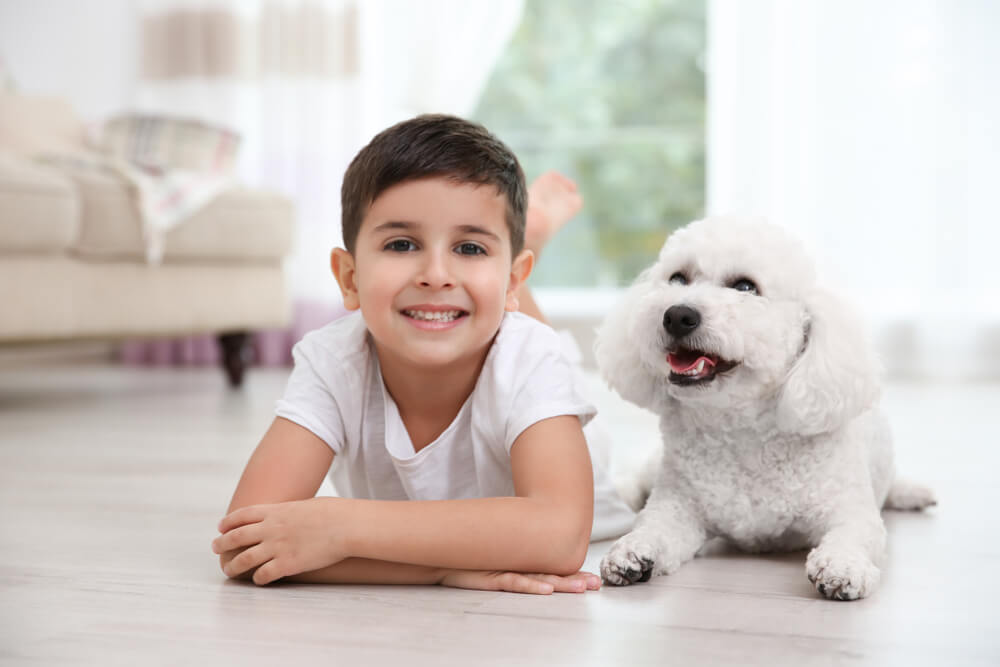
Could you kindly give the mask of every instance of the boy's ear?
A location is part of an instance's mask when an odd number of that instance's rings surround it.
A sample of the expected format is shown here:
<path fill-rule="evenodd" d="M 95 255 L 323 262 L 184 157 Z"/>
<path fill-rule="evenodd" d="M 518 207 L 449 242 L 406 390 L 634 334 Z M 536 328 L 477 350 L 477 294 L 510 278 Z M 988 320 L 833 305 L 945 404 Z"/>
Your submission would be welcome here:
<path fill-rule="evenodd" d="M 331 265 L 332 271 L 340 287 L 345 308 L 349 310 L 356 310 L 360 308 L 356 278 L 356 269 L 353 256 L 345 250 L 340 248 L 334 248 L 331 254 Z"/>
<path fill-rule="evenodd" d="M 525 249 L 516 257 L 512 263 L 511 271 L 506 294 L 505 310 L 511 312 L 516 312 L 519 308 L 519 302 L 517 297 L 517 293 L 520 288 L 526 281 L 530 275 L 534 264 L 534 255 L 531 250 Z"/>

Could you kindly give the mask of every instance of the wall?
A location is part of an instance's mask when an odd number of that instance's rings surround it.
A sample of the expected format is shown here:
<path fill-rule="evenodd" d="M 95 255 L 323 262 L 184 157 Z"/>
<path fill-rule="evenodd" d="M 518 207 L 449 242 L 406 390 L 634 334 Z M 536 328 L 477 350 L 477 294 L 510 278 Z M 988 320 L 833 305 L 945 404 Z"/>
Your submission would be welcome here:
<path fill-rule="evenodd" d="M 69 100 L 83 119 L 90 122 L 122 109 L 131 97 L 137 69 L 136 3 L 125 0 L 96 0 L 84 3 L 71 0 L 0 0 L 0 56 L 19 92 L 59 96 Z"/>

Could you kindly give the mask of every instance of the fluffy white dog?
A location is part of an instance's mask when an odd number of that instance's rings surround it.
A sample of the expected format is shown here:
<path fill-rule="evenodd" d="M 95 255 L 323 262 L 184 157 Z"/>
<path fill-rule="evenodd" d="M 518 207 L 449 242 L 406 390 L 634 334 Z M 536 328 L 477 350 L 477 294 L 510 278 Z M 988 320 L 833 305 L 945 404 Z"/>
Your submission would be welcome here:
<path fill-rule="evenodd" d="M 930 490 L 895 479 L 890 428 L 879 408 L 878 365 L 857 317 L 829 293 L 816 287 L 813 267 L 800 244 L 777 226 L 726 218 L 698 220 L 670 236 L 656 263 L 641 275 L 600 329 L 595 350 L 604 379 L 625 398 L 660 415 L 663 455 L 647 476 L 652 489 L 632 531 L 618 540 L 600 564 L 602 576 L 610 584 L 625 585 L 675 571 L 713 537 L 723 537 L 748 552 L 813 548 L 805 561 L 807 578 L 828 598 L 850 600 L 870 595 L 878 583 L 886 539 L 880 508 L 921 509 L 936 502 Z"/>

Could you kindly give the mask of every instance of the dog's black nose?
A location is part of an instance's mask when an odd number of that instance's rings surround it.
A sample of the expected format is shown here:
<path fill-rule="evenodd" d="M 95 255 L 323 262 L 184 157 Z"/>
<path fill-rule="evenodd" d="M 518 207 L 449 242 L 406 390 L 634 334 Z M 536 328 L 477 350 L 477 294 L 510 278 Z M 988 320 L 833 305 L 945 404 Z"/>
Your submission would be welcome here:
<path fill-rule="evenodd" d="M 690 334 L 697 329 L 701 322 L 700 312 L 688 306 L 673 306 L 665 311 L 663 319 L 663 326 L 670 335 L 676 338 L 681 338 Z"/>

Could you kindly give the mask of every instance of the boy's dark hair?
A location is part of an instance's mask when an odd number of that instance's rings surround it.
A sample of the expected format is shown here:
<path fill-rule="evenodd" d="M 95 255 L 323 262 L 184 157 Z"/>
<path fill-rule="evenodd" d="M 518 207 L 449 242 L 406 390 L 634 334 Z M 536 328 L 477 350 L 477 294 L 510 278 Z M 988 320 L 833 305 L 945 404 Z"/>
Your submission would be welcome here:
<path fill-rule="evenodd" d="M 524 174 L 513 152 L 481 125 L 453 116 L 429 113 L 399 123 L 379 133 L 355 157 L 346 171 L 341 190 L 343 241 L 348 252 L 354 254 L 356 241 L 362 221 L 369 207 L 379 195 L 389 188 L 401 182 L 431 177 L 445 177 L 456 182 L 494 186 L 506 200 L 506 222 L 510 233 L 513 257 L 523 250 L 527 193 Z"/>

